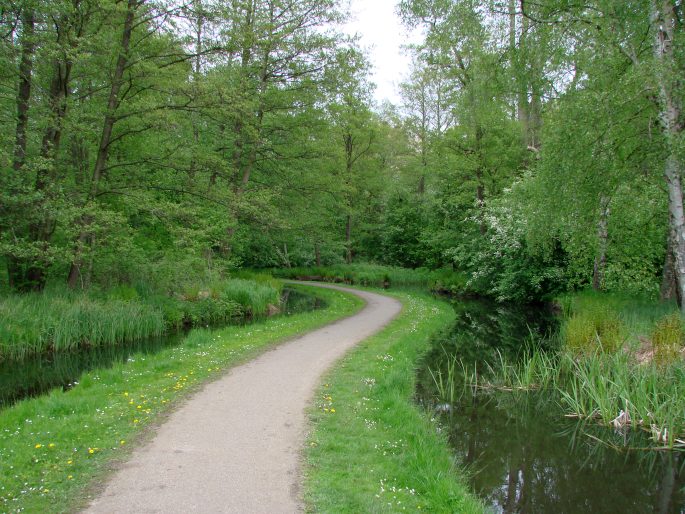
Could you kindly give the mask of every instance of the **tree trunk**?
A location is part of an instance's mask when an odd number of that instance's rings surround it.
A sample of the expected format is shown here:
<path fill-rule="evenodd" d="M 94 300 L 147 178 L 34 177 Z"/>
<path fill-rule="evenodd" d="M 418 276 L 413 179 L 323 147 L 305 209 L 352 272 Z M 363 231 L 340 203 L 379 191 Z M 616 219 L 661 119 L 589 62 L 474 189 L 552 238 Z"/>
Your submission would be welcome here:
<path fill-rule="evenodd" d="M 197 87 L 198 81 L 200 77 L 201 67 L 202 39 L 204 24 L 204 16 L 202 0 L 193 0 L 193 8 L 195 11 L 196 20 L 195 31 L 195 58 L 193 74 L 193 94 L 196 100 L 199 95 L 199 91 Z M 198 114 L 196 110 L 192 110 L 191 119 L 194 147 L 191 153 L 191 159 L 189 169 L 189 174 L 192 180 L 195 176 L 197 165 L 196 158 L 196 154 L 199 143 L 199 129 Z"/>
<path fill-rule="evenodd" d="M 351 214 L 348 214 L 346 220 L 346 263 L 351 265 L 353 258 L 351 237 L 351 232 L 352 218 Z"/>
<path fill-rule="evenodd" d="M 67 100 L 69 93 L 69 83 L 73 62 L 70 56 L 63 61 L 56 59 L 53 66 L 54 74 L 50 84 L 48 102 L 50 109 L 49 121 L 42 138 L 40 155 L 41 161 L 36 173 L 35 190 L 41 194 L 41 203 L 46 204 L 48 200 L 50 185 L 55 179 L 54 166 L 54 160 L 58 154 L 62 133 L 62 126 L 67 110 Z M 49 214 L 50 209 L 42 208 L 43 216 L 34 220 L 29 229 L 29 238 L 35 244 L 44 249 L 48 247 L 56 226 L 56 219 Z M 43 290 L 47 279 L 47 263 L 34 261 L 28 264 L 26 272 L 26 280 L 32 290 Z M 58 45 L 67 45 L 66 39 L 71 21 L 66 15 L 61 18 L 58 31 Z M 67 55 L 73 47 L 65 51 Z"/>
<path fill-rule="evenodd" d="M 33 58 L 35 50 L 34 33 L 34 26 L 35 22 L 33 10 L 27 9 L 22 13 L 21 56 L 19 67 L 19 80 L 16 99 L 17 111 L 17 116 L 14 151 L 12 167 L 15 171 L 20 171 L 25 165 L 27 145 L 27 132 L 32 83 Z M 6 262 L 9 288 L 23 290 L 27 284 L 22 260 L 12 255 L 7 255 Z"/>
<path fill-rule="evenodd" d="M 144 2 L 136 0 L 128 0 L 128 4 L 122 32 L 121 44 L 117 61 L 113 76 L 99 147 L 90 186 L 87 194 L 86 205 L 94 200 L 98 193 L 99 183 L 107 164 L 109 149 L 113 128 L 117 120 L 116 111 L 120 103 L 118 96 L 123 83 L 123 77 L 127 64 L 134 19 L 136 10 Z M 88 240 L 87 226 L 91 221 L 88 216 L 84 216 L 81 221 L 81 230 L 75 246 L 75 252 L 67 281 L 69 288 L 76 288 L 83 264 L 83 253 Z"/>
<path fill-rule="evenodd" d="M 315 258 L 316 266 L 319 267 L 321 266 L 321 258 L 320 247 L 318 242 L 319 241 L 315 242 Z"/>
<path fill-rule="evenodd" d="M 660 290 L 660 301 L 669 301 L 675 299 L 680 303 L 678 296 L 678 289 L 676 279 L 674 257 L 674 251 L 673 236 L 669 233 L 667 240 L 667 246 L 662 275 L 662 280 Z"/>
<path fill-rule="evenodd" d="M 28 115 L 31 92 L 32 80 L 33 58 L 35 49 L 34 34 L 34 13 L 30 8 L 23 12 L 22 19 L 21 58 L 19 69 L 19 82 L 17 94 L 17 119 L 13 167 L 14 170 L 19 171 L 23 166 L 26 158 Z"/>
<path fill-rule="evenodd" d="M 509 0 L 508 8 L 509 22 L 509 50 L 513 84 L 518 84 L 518 75 L 516 59 L 515 60 L 516 52 L 516 0 Z M 517 117 L 517 105 L 518 99 L 515 94 L 511 105 L 512 113 L 512 118 L 514 121 Z"/>
<path fill-rule="evenodd" d="M 675 155 L 670 155 L 667 160 L 665 167 L 665 177 L 667 184 L 669 196 L 669 210 L 672 218 L 671 225 L 673 236 L 673 266 L 677 286 L 676 297 L 679 301 L 680 308 L 685 313 L 683 302 L 681 301 L 685 296 L 685 214 L 683 206 L 683 202 L 681 178 L 681 167 Z"/>
<path fill-rule="evenodd" d="M 284 264 L 286 268 L 292 268 L 291 263 L 289 257 L 288 248 L 287 243 L 283 243 L 283 248 Z"/>
<path fill-rule="evenodd" d="M 606 266 L 608 241 L 608 222 L 610 214 L 610 198 L 603 195 L 600 201 L 600 215 L 597 228 L 598 246 L 598 250 L 594 260 L 593 281 L 593 289 L 599 291 L 604 289 L 604 279 Z"/>
<path fill-rule="evenodd" d="M 659 90 L 660 116 L 668 153 L 664 168 L 664 177 L 667 184 L 669 199 L 669 209 L 673 249 L 674 268 L 681 311 L 685 314 L 685 304 L 680 300 L 685 297 L 685 214 L 683 206 L 682 176 L 683 166 L 678 154 L 678 143 L 683 128 L 680 124 L 681 108 L 675 93 L 680 75 L 673 53 L 673 43 L 676 24 L 678 23 L 675 4 L 670 0 L 653 0 L 652 4 L 655 35 L 655 54 L 657 65 L 656 78 Z"/>

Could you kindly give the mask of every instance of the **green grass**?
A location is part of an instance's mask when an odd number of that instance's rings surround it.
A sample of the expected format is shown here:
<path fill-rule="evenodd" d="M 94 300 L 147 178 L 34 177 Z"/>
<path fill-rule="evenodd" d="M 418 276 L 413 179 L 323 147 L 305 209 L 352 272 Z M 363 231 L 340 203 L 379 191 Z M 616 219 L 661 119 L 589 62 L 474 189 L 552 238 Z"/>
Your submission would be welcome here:
<path fill-rule="evenodd" d="M 231 326 L 216 330 L 194 329 L 181 345 L 152 355 L 139 355 L 111 368 L 86 373 L 80 378 L 78 386 L 66 393 L 58 389 L 38 398 L 22 401 L 0 412 L 0 512 L 38 512 L 71 511 L 83 504 L 86 493 L 105 475 L 112 461 L 124 458 L 145 432 L 145 428 L 158 421 L 180 400 L 202 383 L 219 377 L 227 368 L 250 359 L 263 350 L 286 339 L 311 330 L 358 310 L 363 303 L 358 298 L 335 291 L 307 288 L 308 292 L 321 296 L 326 300 L 329 308 L 282 318 L 271 318 L 248 326 Z"/>
<path fill-rule="evenodd" d="M 445 438 L 437 432 L 437 427 L 413 402 L 415 383 L 415 368 L 420 357 L 428 350 L 431 335 L 454 320 L 454 312 L 449 305 L 422 294 L 392 293 L 404 303 L 402 314 L 380 333 L 367 340 L 339 362 L 325 378 L 310 412 L 312 431 L 307 444 L 305 496 L 309 511 L 318 512 L 412 512 L 459 513 L 482 512 L 482 507 L 460 479 L 461 472 L 455 468 Z"/>
<path fill-rule="evenodd" d="M 97 346 L 118 344 L 161 335 L 167 331 L 190 325 L 205 325 L 266 315 L 270 305 L 279 305 L 281 285 L 271 278 L 257 277 L 257 279 L 237 278 L 215 281 L 209 284 L 186 286 L 183 292 L 172 295 L 149 292 L 142 296 L 131 286 L 119 286 L 103 292 L 76 292 L 57 290 L 20 295 L 10 295 L 0 298 L 0 359 L 18 359 L 30 354 L 52 351 L 73 350 L 81 346 Z"/>
<path fill-rule="evenodd" d="M 427 289 L 437 292 L 459 293 L 466 289 L 466 276 L 450 269 L 429 270 L 425 268 L 412 269 L 372 264 L 361 264 L 339 265 L 317 267 L 272 269 L 273 275 L 281 278 L 298 279 L 306 279 L 345 283 L 352 285 L 379 287 L 411 287 Z"/>
<path fill-rule="evenodd" d="M 164 314 L 153 306 L 134 301 L 130 302 L 115 299 L 104 301 L 82 295 L 72 294 L 58 295 L 46 293 L 42 294 L 14 295 L 0 299 L 0 358 L 20 358 L 26 355 L 51 350 L 60 351 L 73 349 L 83 344 L 98 346 L 105 344 L 116 344 L 162 334 L 165 329 Z"/>
<path fill-rule="evenodd" d="M 649 337 L 657 323 L 665 317 L 679 311 L 675 302 L 658 302 L 651 298 L 635 296 L 625 294 L 587 291 L 564 295 L 557 299 L 566 320 L 561 330 L 563 338 L 571 348 L 582 348 L 592 353 L 597 346 L 598 340 L 605 350 L 613 351 L 625 344 L 632 347 L 639 345 L 639 337 Z"/>

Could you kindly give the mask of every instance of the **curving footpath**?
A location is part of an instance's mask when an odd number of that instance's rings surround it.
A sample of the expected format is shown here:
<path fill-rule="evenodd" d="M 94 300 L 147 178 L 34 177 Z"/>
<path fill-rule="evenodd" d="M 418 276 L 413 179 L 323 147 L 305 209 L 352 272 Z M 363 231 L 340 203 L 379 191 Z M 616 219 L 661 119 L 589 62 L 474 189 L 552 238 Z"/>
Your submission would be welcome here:
<path fill-rule="evenodd" d="M 85 510 L 89 513 L 289 513 L 303 511 L 303 504 L 299 494 L 301 481 L 300 457 L 305 438 L 306 421 L 305 410 L 310 403 L 321 376 L 333 363 L 355 345 L 380 330 L 399 314 L 402 305 L 397 300 L 377 294 L 328 285 L 310 284 L 350 292 L 362 298 L 368 303 L 359 313 L 287 342 L 251 361 L 233 369 L 225 376 L 209 384 L 169 417 L 149 443 L 134 452 L 129 460 L 111 477 L 102 494 Z"/>

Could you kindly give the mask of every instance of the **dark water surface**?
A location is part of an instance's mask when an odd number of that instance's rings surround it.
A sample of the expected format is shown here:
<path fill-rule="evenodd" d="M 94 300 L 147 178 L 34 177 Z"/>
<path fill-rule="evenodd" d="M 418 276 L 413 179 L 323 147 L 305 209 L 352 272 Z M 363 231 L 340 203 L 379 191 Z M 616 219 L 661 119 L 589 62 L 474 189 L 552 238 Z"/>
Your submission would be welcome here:
<path fill-rule="evenodd" d="M 542 308 L 505 306 L 470 300 L 456 303 L 457 320 L 454 329 L 439 339 L 419 370 L 418 401 L 433 410 L 459 461 L 466 467 L 471 487 L 493 512 L 504 513 L 685 513 L 685 461 L 683 453 L 637 450 L 649 446 L 648 437 L 641 431 L 623 432 L 566 418 L 554 398 L 548 393 L 477 391 L 467 387 L 453 405 L 447 405 L 437 400 L 437 391 L 428 369 L 445 371 L 449 356 L 457 355 L 467 363 L 487 361 L 495 364 L 498 350 L 510 358 L 521 357 L 527 344 L 547 344 L 543 338 L 558 329 L 553 314 Z"/>
<path fill-rule="evenodd" d="M 120 345 L 84 348 L 77 351 L 35 355 L 19 361 L 8 361 L 0 362 L 0 410 L 22 399 L 37 396 L 57 387 L 69 389 L 84 372 L 94 369 L 108 368 L 117 363 L 124 362 L 135 354 L 149 355 L 179 344 L 186 336 L 186 332 L 178 332 L 163 336 Z M 325 301 L 313 295 L 306 294 L 291 288 L 284 288 L 281 299 L 281 315 L 290 315 L 302 312 L 306 312 L 325 307 Z"/>

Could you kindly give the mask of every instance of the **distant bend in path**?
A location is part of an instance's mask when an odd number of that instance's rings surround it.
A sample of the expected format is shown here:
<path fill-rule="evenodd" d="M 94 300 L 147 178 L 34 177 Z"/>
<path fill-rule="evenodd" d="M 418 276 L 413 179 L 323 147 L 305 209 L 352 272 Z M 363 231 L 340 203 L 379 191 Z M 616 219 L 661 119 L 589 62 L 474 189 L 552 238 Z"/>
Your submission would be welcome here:
<path fill-rule="evenodd" d="M 359 313 L 289 341 L 245 364 L 232 369 L 223 377 L 209 384 L 193 396 L 160 427 L 151 441 L 134 452 L 109 480 L 102 494 L 89 505 L 87 513 L 302 513 L 300 459 L 305 439 L 305 411 L 324 372 L 353 346 L 377 332 L 393 319 L 401 310 L 400 302 L 387 296 L 329 285 L 311 284 L 350 292 L 364 299 L 367 304 Z"/>

